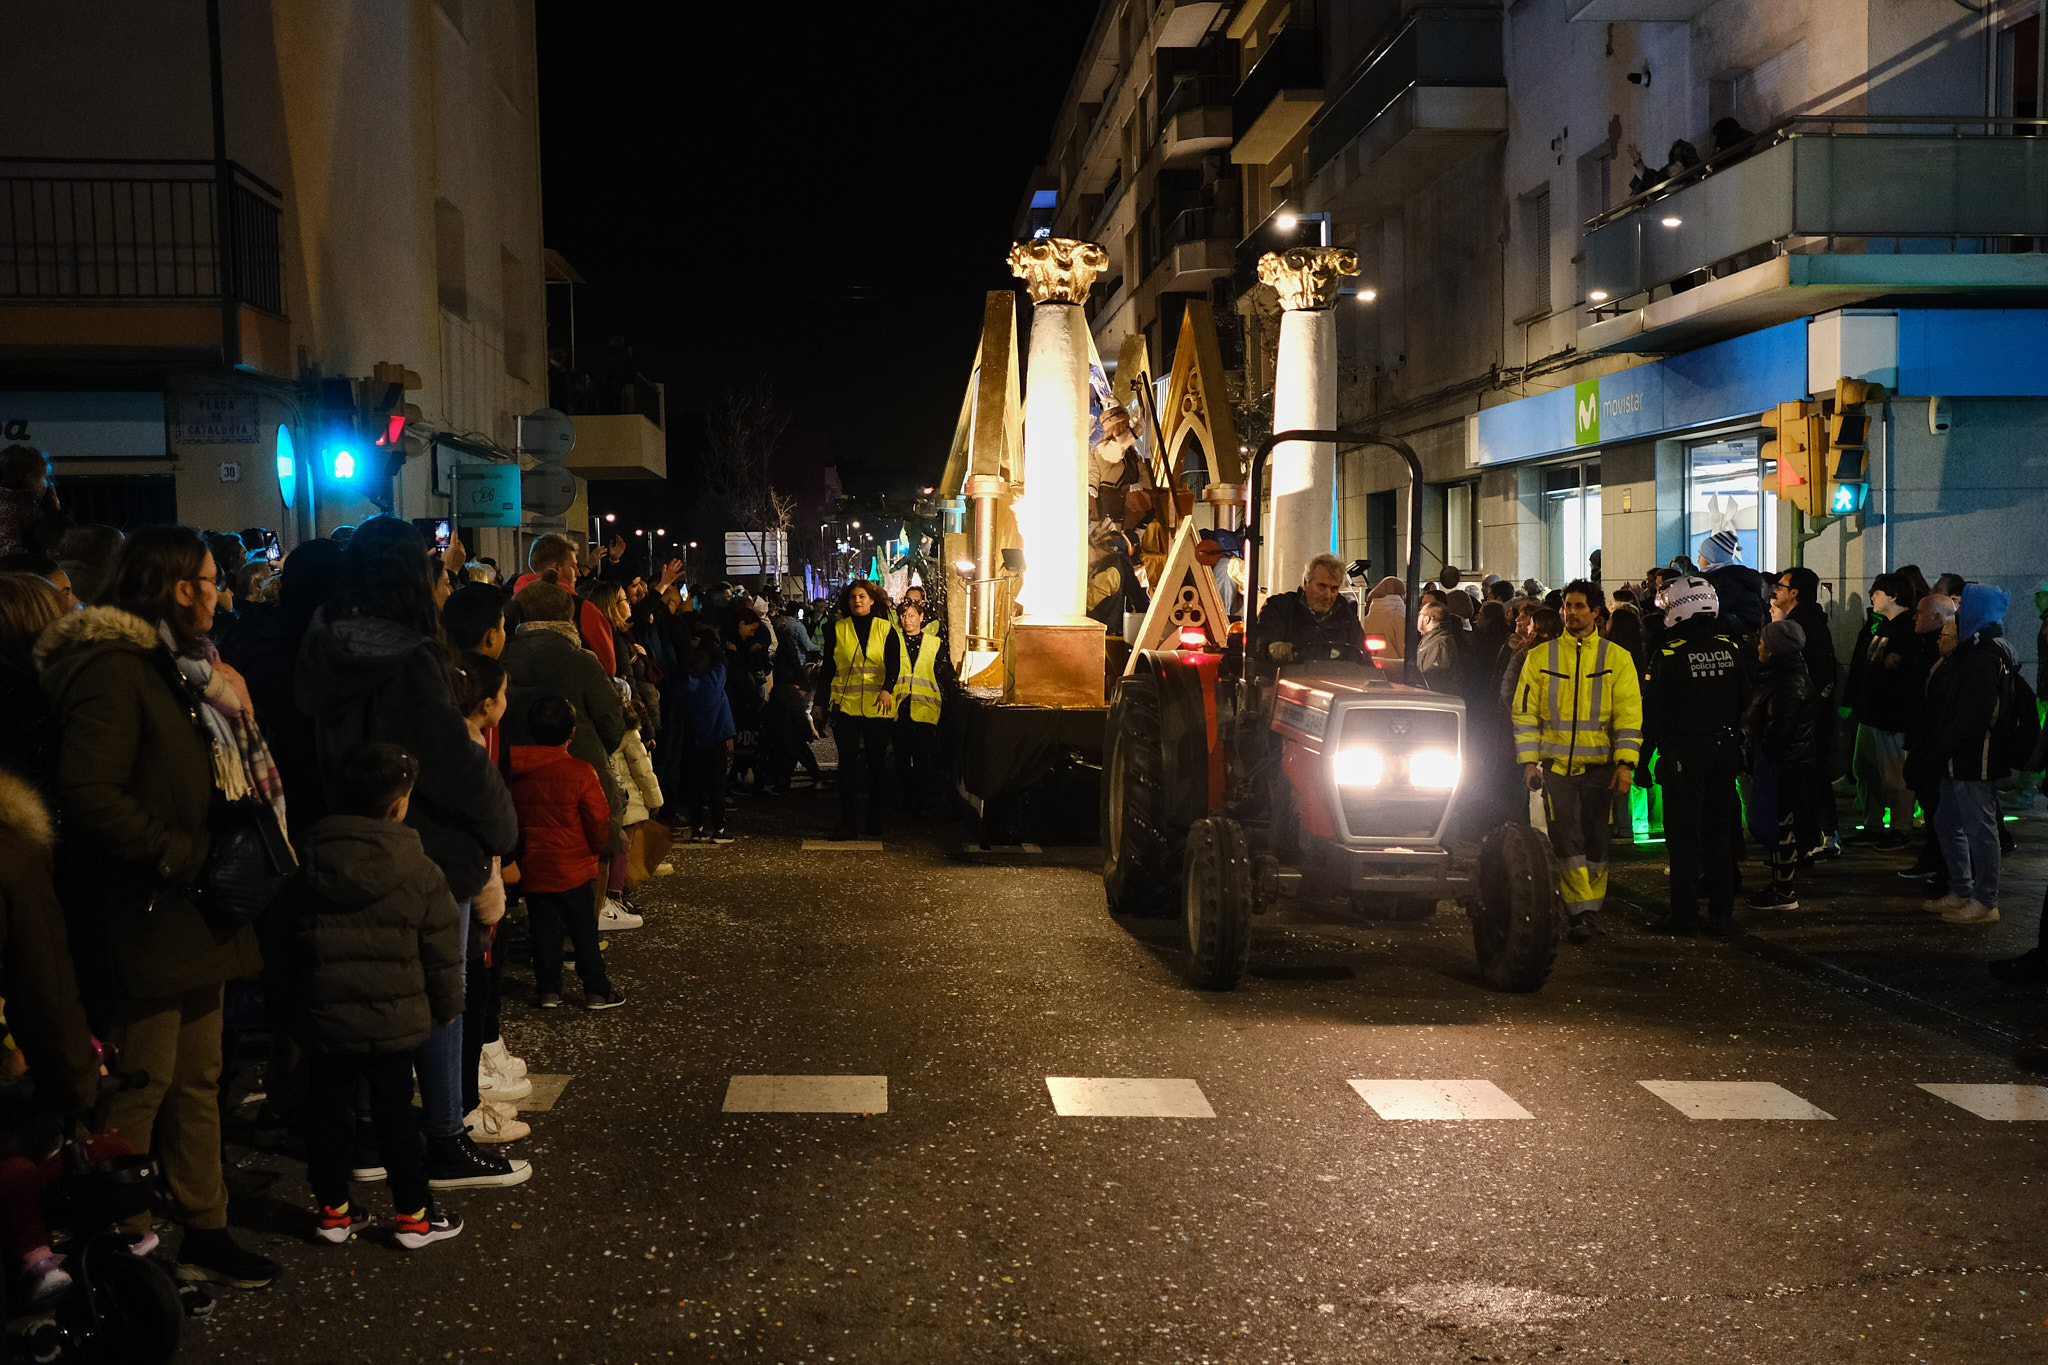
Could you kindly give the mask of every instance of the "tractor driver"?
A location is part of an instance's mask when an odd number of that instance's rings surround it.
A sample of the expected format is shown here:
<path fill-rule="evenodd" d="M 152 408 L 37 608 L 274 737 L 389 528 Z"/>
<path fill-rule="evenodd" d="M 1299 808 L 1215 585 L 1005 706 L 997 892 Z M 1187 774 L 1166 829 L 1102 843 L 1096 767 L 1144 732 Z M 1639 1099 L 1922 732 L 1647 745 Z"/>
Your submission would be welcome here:
<path fill-rule="evenodd" d="M 1344 579 L 1344 565 L 1334 554 L 1321 553 L 1308 560 L 1300 589 L 1270 597 L 1257 618 L 1256 634 L 1262 658 L 1255 661 L 1255 671 L 1261 678 L 1272 678 L 1280 665 L 1336 662 L 1359 664 L 1369 662 L 1364 646 L 1364 631 L 1356 610 L 1339 596 Z"/>

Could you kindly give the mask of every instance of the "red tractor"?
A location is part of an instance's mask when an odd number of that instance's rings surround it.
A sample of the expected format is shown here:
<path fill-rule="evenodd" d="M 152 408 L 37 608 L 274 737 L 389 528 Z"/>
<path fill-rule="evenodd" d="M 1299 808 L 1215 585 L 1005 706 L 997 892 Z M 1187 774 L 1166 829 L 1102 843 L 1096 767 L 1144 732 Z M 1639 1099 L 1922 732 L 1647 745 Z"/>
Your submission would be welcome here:
<path fill-rule="evenodd" d="M 1230 990 L 1247 970 L 1252 921 L 1286 894 L 1344 897 L 1361 919 L 1421 919 L 1455 900 L 1471 918 L 1480 971 L 1489 986 L 1507 991 L 1534 991 L 1548 979 L 1565 922 L 1556 862 L 1546 836 L 1520 824 L 1502 824 L 1473 846 L 1459 820 L 1468 742 L 1464 701 L 1391 679 L 1376 663 L 1283 665 L 1274 678 L 1260 679 L 1245 661 L 1262 657 L 1251 611 L 1240 646 L 1218 651 L 1206 633 L 1188 635 L 1188 648 L 1144 652 L 1116 688 L 1108 711 L 1101 813 L 1105 890 L 1113 913 L 1184 918 L 1189 978 L 1202 989 Z M 1258 601 L 1259 510 L 1266 458 L 1276 444 L 1288 440 L 1387 446 L 1403 456 L 1417 485 L 1421 474 L 1414 451 L 1396 437 L 1295 429 L 1266 439 L 1252 464 L 1246 602 Z M 1418 601 L 1419 500 L 1411 498 L 1408 602 Z"/>

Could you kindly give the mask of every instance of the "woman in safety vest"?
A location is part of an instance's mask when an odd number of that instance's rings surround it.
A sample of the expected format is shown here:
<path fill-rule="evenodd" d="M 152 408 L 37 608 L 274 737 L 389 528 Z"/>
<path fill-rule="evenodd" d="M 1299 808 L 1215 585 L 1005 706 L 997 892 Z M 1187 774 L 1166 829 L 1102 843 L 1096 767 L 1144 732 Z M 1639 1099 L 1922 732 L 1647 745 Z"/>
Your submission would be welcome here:
<path fill-rule="evenodd" d="M 864 775 L 868 799 L 866 829 L 869 837 L 879 837 L 891 723 L 897 709 L 895 691 L 902 668 L 902 643 L 888 616 L 888 602 L 878 587 L 867 580 L 854 580 L 841 593 L 831 643 L 819 676 L 816 718 L 821 725 L 829 719 L 839 758 L 840 823 L 832 838 L 844 840 L 856 837 L 855 805 L 858 775 Z"/>
<path fill-rule="evenodd" d="M 899 610 L 904 665 L 894 687 L 898 707 L 895 725 L 896 761 L 905 815 L 915 819 L 923 818 L 923 797 L 936 766 L 938 750 L 938 726 L 942 703 L 942 677 L 949 682 L 953 673 L 938 631 L 925 629 L 923 602 L 909 598 Z"/>

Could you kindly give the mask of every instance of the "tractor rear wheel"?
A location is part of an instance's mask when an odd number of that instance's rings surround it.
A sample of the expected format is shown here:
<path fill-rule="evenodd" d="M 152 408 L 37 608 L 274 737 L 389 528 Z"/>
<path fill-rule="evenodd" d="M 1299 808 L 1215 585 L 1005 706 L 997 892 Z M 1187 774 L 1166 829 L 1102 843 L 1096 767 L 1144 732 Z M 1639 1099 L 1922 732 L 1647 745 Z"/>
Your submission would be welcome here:
<path fill-rule="evenodd" d="M 1213 816 L 1197 820 L 1189 829 L 1184 860 L 1183 897 L 1187 933 L 1189 974 L 1193 984 L 1202 989 L 1229 990 L 1239 983 L 1247 968 L 1253 906 L 1252 868 L 1243 826 L 1229 817 Z"/>
<path fill-rule="evenodd" d="M 1478 964 L 1486 984 L 1500 991 L 1529 992 L 1542 987 L 1553 969 L 1564 920 L 1556 861 L 1547 837 L 1525 826 L 1509 824 L 1497 828 L 1482 844 L 1479 866 L 1479 896 L 1471 911 Z"/>
<path fill-rule="evenodd" d="M 1105 857 L 1103 873 L 1109 909 L 1118 914 L 1159 918 L 1173 913 L 1175 881 L 1179 870 L 1176 843 L 1168 823 L 1159 679 L 1149 675 L 1135 675 L 1119 680 L 1107 716 L 1106 759 L 1101 789 L 1100 835 Z"/>

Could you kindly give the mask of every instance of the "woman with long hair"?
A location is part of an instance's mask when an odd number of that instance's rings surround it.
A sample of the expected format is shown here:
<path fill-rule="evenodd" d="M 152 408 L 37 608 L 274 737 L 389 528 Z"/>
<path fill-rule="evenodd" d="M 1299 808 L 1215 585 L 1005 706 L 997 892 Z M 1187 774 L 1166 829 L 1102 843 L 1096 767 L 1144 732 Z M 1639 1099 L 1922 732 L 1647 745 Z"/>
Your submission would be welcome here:
<path fill-rule="evenodd" d="M 889 603 L 879 586 L 863 578 L 849 583 L 838 598 L 837 618 L 817 683 L 815 717 L 821 726 L 829 719 L 838 753 L 841 818 L 833 839 L 846 840 L 856 838 L 856 774 L 863 774 L 867 795 L 866 831 L 870 837 L 879 837 L 891 726 L 895 711 L 894 689 L 901 671 L 902 652 L 897 630 L 889 618 Z"/>
<path fill-rule="evenodd" d="M 518 833 L 516 813 L 500 772 L 472 737 L 453 685 L 451 655 L 441 631 L 429 543 L 409 521 L 378 515 L 358 525 L 341 556 L 341 590 L 315 616 L 301 649 L 296 685 L 300 705 L 313 720 L 316 752 L 330 795 L 341 756 L 360 741 L 397 743 L 419 762 L 406 823 L 417 831 L 426 854 L 442 870 L 467 926 L 470 902 L 488 883 L 492 857 L 512 854 Z M 462 1036 L 460 1020 L 436 1024 L 416 1056 L 423 1110 L 430 1188 L 444 1189 L 518 1184 L 530 1177 L 531 1165 L 479 1150 L 466 1134 L 461 1070 Z"/>
<path fill-rule="evenodd" d="M 260 1288 L 276 1276 L 278 1265 L 237 1245 L 228 1232 L 217 1089 L 222 1064 L 223 983 L 258 972 L 261 963 L 255 931 L 208 915 L 195 894 L 211 845 L 211 816 L 226 800 L 253 795 L 282 807 L 281 793 L 243 689 L 228 669 L 215 666 L 207 639 L 219 590 L 216 566 L 203 540 L 187 527 L 153 527 L 138 531 L 120 545 L 97 605 L 61 618 L 45 630 L 37 649 L 42 687 L 60 718 L 56 795 L 63 822 L 56 883 L 69 914 L 80 973 L 103 1037 L 117 1051 L 119 1068 L 147 1074 L 145 1084 L 113 1095 L 107 1120 L 138 1150 L 156 1155 L 184 1232 L 175 1269 L 180 1278 Z M 154 1245 L 146 1213 L 126 1227 L 138 1245 Z"/>
<path fill-rule="evenodd" d="M 39 686 L 33 653 L 38 638 L 46 628 L 70 610 L 59 591 L 43 577 L 28 573 L 0 573 L 0 765 L 32 784 L 46 800 L 52 795 L 57 753 L 58 728 L 52 708 Z"/>

